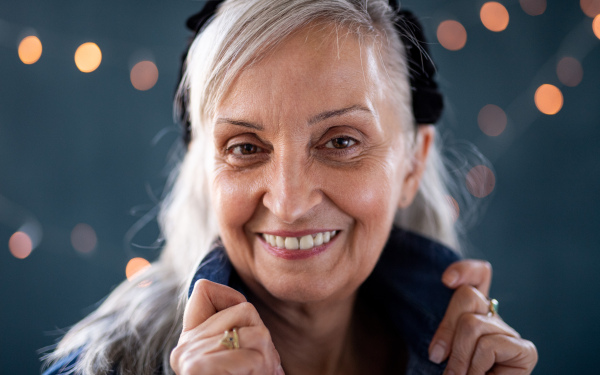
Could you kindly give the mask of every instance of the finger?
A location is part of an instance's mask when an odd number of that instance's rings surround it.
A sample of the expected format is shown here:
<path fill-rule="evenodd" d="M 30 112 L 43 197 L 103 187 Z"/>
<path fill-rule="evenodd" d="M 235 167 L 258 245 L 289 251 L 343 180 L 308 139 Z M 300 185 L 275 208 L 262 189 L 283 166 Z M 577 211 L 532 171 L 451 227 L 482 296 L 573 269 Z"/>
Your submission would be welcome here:
<path fill-rule="evenodd" d="M 241 303 L 246 302 L 245 297 L 237 291 L 227 286 L 219 284 L 203 279 L 196 282 L 191 296 L 185 308 L 183 320 L 183 332 L 186 332 L 198 326 L 211 316 L 220 311 Z"/>
<path fill-rule="evenodd" d="M 240 349 L 236 350 L 230 350 L 213 353 L 209 356 L 189 356 L 180 362 L 178 375 L 200 375 L 233 374 L 245 375 L 250 374 L 274 374 L 274 369 L 266 363 L 264 356 L 260 352 L 250 349 Z"/>
<path fill-rule="evenodd" d="M 191 339 L 197 335 L 199 335 L 203 337 L 217 335 L 222 335 L 225 330 L 230 330 L 234 328 L 239 329 L 243 327 L 260 326 L 265 327 L 255 307 L 250 302 L 243 302 L 216 313 L 211 316 L 193 330 L 187 331 Z"/>
<path fill-rule="evenodd" d="M 451 352 L 447 367 L 448 371 L 452 370 L 456 374 L 466 374 L 471 364 L 474 353 L 481 337 L 488 335 L 502 335 L 506 336 L 519 337 L 518 333 L 504 322 L 496 317 L 476 314 L 465 314 L 460 317 L 457 325 L 457 329 L 452 343 Z"/>
<path fill-rule="evenodd" d="M 489 310 L 489 304 L 487 298 L 478 290 L 473 287 L 466 285 L 462 285 L 455 291 L 447 309 L 445 315 L 432 339 L 429 349 L 430 360 L 435 363 L 440 363 L 446 359 L 450 351 L 450 345 L 453 341 L 458 321 L 461 315 L 466 313 L 481 314 L 486 314 Z"/>
<path fill-rule="evenodd" d="M 492 268 L 490 262 L 479 260 L 463 260 L 451 264 L 444 272 L 442 276 L 443 283 L 450 288 L 454 289 L 461 285 L 472 285 L 486 296 L 488 296 L 491 283 L 492 273 Z"/>
<path fill-rule="evenodd" d="M 530 374 L 537 362 L 538 358 L 537 351 L 534 345 L 530 341 L 504 335 L 500 334 L 483 335 L 478 341 L 477 346 L 471 364 L 468 375 L 483 374 L 489 373 L 490 369 L 494 375 L 519 375 Z"/>

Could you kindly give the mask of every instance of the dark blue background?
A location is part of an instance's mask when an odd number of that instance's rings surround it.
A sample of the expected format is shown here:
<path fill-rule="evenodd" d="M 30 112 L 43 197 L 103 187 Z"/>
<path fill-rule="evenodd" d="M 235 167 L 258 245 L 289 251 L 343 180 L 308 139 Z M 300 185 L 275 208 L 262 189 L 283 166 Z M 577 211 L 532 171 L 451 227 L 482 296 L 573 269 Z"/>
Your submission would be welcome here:
<path fill-rule="evenodd" d="M 179 60 L 187 35 L 183 21 L 202 6 L 200 1 L 122 1 L 112 0 L 77 2 L 20 0 L 0 3 L 0 363 L 1 373 L 39 373 L 38 350 L 54 342 L 57 331 L 74 323 L 91 311 L 94 305 L 124 278 L 125 265 L 132 256 L 156 257 L 156 250 L 142 248 L 152 245 L 158 234 L 155 221 L 147 225 L 130 240 L 125 234 L 155 205 L 164 184 L 169 151 L 179 140 L 178 128 L 172 122 L 172 96 L 176 82 Z M 448 107 L 441 125 L 454 147 L 464 149 L 457 140 L 472 142 L 493 164 L 496 177 L 495 193 L 483 200 L 481 215 L 468 233 L 470 255 L 489 259 L 495 267 L 492 295 L 500 299 L 502 316 L 524 336 L 536 343 L 540 356 L 537 374 L 589 373 L 595 366 L 600 328 L 596 320 L 600 311 L 599 252 L 600 129 L 597 125 L 600 112 L 600 42 L 591 31 L 592 20 L 584 15 L 577 1 L 550 1 L 544 15 L 533 17 L 523 12 L 517 0 L 503 1 L 511 16 L 507 30 L 496 34 L 484 28 L 478 17 L 482 1 L 460 1 L 406 0 L 403 5 L 417 13 L 427 29 Z M 44 232 L 41 242 L 25 260 L 15 259 L 8 250 L 8 240 L 26 221 L 38 220 Z M 463 23 L 469 36 L 464 49 L 454 52 L 443 49 L 434 38 L 438 22 L 451 18 Z M 499 137 L 488 137 L 477 128 L 477 112 L 486 104 L 496 104 L 505 110 L 509 118 L 507 130 Z M 129 80 L 129 69 L 141 56 L 153 58 L 161 74 L 155 87 L 143 93 L 134 89 Z M 533 93 L 541 83 L 553 83 L 562 89 L 566 103 L 556 116 L 541 115 L 534 106 Z M 74 50 L 88 40 L 99 44 L 104 56 L 99 69 L 87 75 L 78 71 L 73 62 Z M 555 69 L 557 61 L 568 54 L 581 60 L 585 77 L 577 87 L 566 87 L 557 80 Z M 17 44 L 30 28 L 34 28 L 44 47 L 41 59 L 33 65 L 23 65 L 17 56 Z M 70 245 L 70 232 L 78 222 L 93 226 L 99 243 L 92 254 L 80 254 Z"/>

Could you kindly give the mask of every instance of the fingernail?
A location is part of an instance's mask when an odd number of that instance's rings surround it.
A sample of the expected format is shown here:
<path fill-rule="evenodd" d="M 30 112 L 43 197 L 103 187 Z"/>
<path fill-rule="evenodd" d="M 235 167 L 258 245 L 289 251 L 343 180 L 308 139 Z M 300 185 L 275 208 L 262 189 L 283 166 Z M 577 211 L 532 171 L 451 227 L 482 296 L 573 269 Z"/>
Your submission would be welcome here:
<path fill-rule="evenodd" d="M 430 361 L 435 362 L 433 363 L 439 364 L 442 362 L 445 352 L 445 345 L 444 345 L 440 342 L 439 342 L 434 345 L 429 357 Z"/>
<path fill-rule="evenodd" d="M 454 284 L 458 281 L 459 277 L 459 276 L 458 272 L 454 271 L 449 271 L 451 272 L 446 273 L 443 278 L 443 283 L 450 287 L 454 286 Z"/>

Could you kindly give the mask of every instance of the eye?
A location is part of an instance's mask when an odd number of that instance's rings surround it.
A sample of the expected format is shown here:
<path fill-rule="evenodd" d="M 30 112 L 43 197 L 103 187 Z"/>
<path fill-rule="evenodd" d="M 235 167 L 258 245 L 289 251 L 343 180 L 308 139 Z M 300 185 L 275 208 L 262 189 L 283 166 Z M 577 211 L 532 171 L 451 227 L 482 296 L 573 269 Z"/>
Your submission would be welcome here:
<path fill-rule="evenodd" d="M 356 142 L 355 140 L 349 137 L 336 137 L 327 142 L 325 145 L 326 148 L 344 149 L 352 146 L 357 143 Z"/>
<path fill-rule="evenodd" d="M 227 149 L 228 153 L 230 153 L 236 155 L 250 155 L 258 153 L 263 151 L 261 148 L 253 144 L 247 143 L 243 144 L 240 144 L 232 146 Z"/>

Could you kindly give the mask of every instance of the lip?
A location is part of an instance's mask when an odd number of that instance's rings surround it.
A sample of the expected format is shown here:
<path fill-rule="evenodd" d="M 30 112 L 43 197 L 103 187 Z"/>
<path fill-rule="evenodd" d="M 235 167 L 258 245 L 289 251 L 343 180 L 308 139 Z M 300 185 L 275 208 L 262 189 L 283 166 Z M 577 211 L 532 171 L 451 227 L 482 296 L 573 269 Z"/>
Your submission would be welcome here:
<path fill-rule="evenodd" d="M 325 251 L 336 241 L 339 233 L 328 242 L 313 248 L 310 250 L 291 250 L 274 247 L 264 240 L 264 239 L 259 233 L 257 236 L 260 242 L 271 255 L 287 260 L 300 260 L 310 258 L 316 256 Z M 309 230 L 308 231 L 292 232 L 283 231 L 273 232 L 264 232 L 262 233 L 276 235 L 283 237 L 299 237 L 310 234 L 319 233 L 319 231 Z"/>
<path fill-rule="evenodd" d="M 334 230 L 339 231 L 335 229 L 306 229 L 308 230 L 296 231 L 287 231 L 283 230 L 279 231 L 269 231 L 261 232 L 258 234 L 266 234 L 278 236 L 283 237 L 301 237 L 307 235 L 314 235 L 318 233 L 329 232 Z"/>

